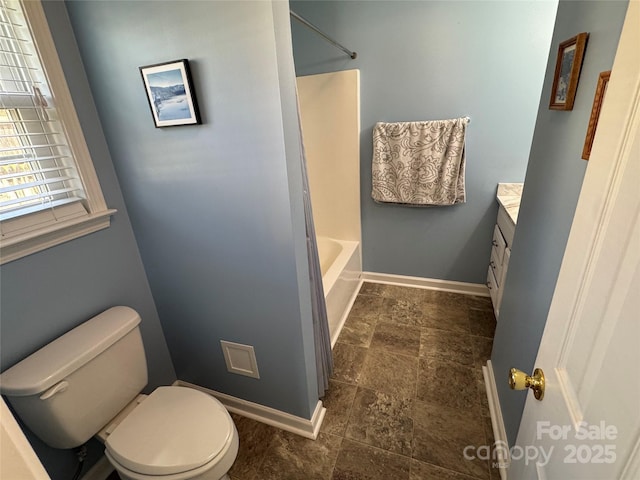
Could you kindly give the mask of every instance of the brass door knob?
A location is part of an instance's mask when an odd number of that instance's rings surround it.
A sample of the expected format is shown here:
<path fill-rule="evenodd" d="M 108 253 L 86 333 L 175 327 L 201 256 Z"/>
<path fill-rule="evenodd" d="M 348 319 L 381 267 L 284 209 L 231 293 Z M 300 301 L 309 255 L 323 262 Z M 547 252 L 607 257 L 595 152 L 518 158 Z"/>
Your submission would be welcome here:
<path fill-rule="evenodd" d="M 526 388 L 530 388 L 534 391 L 534 395 L 537 400 L 542 400 L 544 396 L 545 384 L 545 379 L 543 371 L 539 368 L 535 368 L 533 376 L 529 376 L 524 372 L 515 368 L 511 368 L 509 375 L 509 385 L 512 390 L 525 390 Z"/>

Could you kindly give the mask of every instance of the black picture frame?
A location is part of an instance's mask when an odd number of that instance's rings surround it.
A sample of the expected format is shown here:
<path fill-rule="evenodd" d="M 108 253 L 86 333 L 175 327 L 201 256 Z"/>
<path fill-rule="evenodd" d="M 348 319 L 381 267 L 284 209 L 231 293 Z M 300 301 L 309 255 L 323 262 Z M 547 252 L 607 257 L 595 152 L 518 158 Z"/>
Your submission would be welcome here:
<path fill-rule="evenodd" d="M 188 59 L 182 59 L 139 67 L 145 88 L 149 105 L 156 128 L 171 126 L 202 124 L 201 119 L 193 86 Z"/>

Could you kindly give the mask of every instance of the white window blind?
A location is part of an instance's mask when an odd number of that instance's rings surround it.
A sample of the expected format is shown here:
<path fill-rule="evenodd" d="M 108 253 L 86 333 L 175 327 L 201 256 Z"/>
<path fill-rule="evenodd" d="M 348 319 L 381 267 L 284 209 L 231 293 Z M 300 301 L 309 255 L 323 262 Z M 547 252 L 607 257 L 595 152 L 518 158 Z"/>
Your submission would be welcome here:
<path fill-rule="evenodd" d="M 108 227 L 114 210 L 107 208 L 58 55 L 42 4 L 39 0 L 0 0 L 0 265 Z M 69 61 L 79 61 L 72 54 Z M 100 128 L 91 124 L 88 128 Z"/>
<path fill-rule="evenodd" d="M 48 209 L 55 213 L 55 207 L 84 200 L 85 195 L 64 128 L 58 117 L 47 78 L 30 32 L 29 26 L 18 1 L 0 0 L 0 221 L 6 220 Z M 73 209 L 83 214 L 87 210 Z"/>

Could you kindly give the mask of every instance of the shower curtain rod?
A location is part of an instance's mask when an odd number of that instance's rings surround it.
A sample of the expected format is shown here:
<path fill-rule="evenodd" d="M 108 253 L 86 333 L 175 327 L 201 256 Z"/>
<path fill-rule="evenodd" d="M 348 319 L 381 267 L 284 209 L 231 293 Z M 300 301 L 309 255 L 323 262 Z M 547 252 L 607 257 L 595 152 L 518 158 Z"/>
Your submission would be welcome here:
<path fill-rule="evenodd" d="M 302 17 L 291 10 L 289 15 L 301 23 L 317 33 L 334 46 L 342 50 L 345 54 L 349 55 L 351 59 L 356 59 L 357 53 L 351 51 L 345 47 L 328 36 L 318 28 L 307 20 Z"/>

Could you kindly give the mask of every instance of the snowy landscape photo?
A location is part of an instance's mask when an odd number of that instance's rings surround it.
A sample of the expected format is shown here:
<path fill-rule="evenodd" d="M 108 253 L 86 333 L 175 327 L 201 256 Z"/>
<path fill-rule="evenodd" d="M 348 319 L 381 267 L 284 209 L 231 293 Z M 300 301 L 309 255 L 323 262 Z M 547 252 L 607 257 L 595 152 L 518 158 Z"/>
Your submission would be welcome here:
<path fill-rule="evenodd" d="M 187 59 L 148 66 L 140 68 L 147 93 L 149 103 L 156 127 L 195 124 L 200 123 L 198 111 L 190 80 L 190 75 Z"/>

